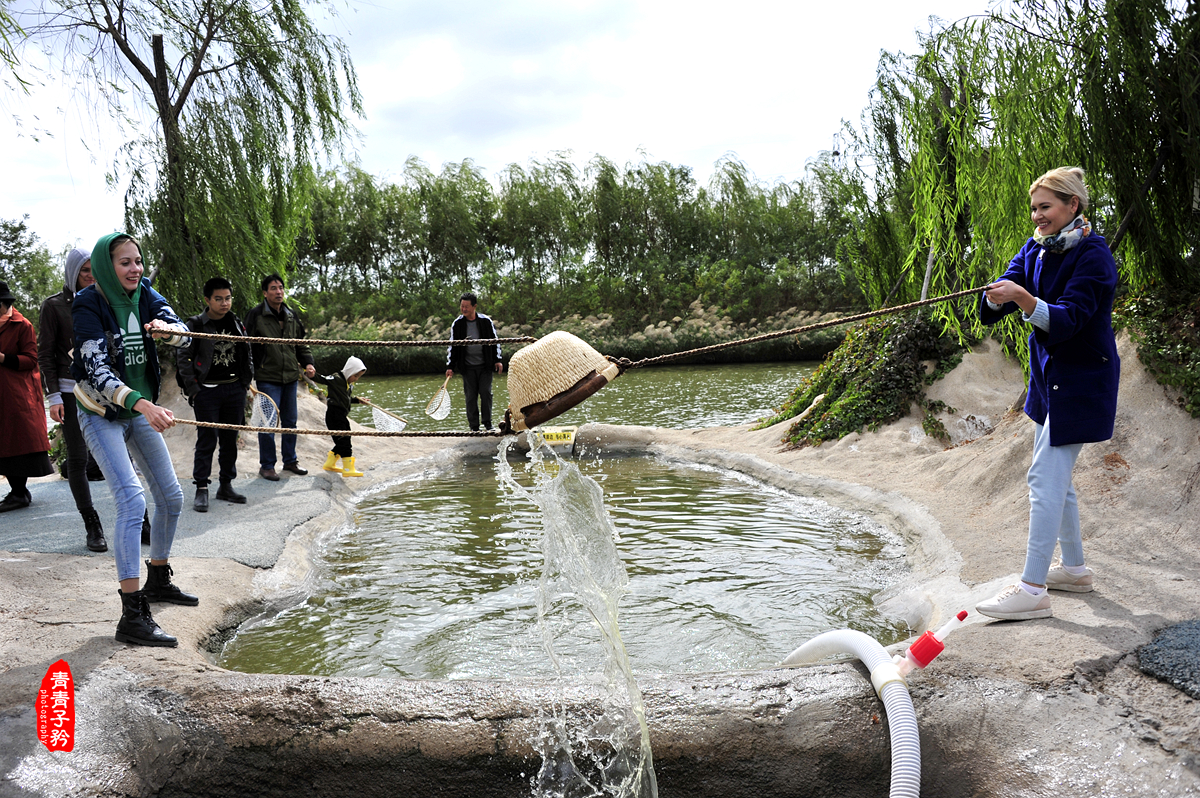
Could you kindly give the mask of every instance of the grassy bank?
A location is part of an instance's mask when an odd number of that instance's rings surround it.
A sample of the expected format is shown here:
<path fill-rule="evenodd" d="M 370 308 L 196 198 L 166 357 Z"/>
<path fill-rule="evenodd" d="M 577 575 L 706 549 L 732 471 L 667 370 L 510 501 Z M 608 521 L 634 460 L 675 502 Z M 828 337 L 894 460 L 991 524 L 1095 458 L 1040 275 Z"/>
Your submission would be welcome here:
<path fill-rule="evenodd" d="M 924 413 L 923 424 L 926 434 L 945 439 L 946 431 L 935 415 L 941 408 L 926 400 L 924 388 L 959 364 L 964 349 L 956 336 L 942 333 L 940 324 L 917 311 L 873 320 L 850 327 L 841 343 L 811 376 L 803 381 L 774 416 L 760 423 L 759 428 L 792 421 L 784 439 L 796 446 L 815 445 L 856 432 L 874 430 L 903 416 L 915 403 Z M 1114 327 L 1128 330 L 1138 347 L 1138 357 L 1161 384 L 1178 390 L 1178 405 L 1194 417 L 1200 417 L 1200 300 L 1190 295 L 1178 297 L 1149 292 L 1123 297 L 1114 310 Z M 926 374 L 925 362 L 933 361 L 934 369 Z"/>
<path fill-rule="evenodd" d="M 924 425 L 926 433 L 942 439 L 947 437 L 945 429 L 934 415 L 940 408 L 926 400 L 923 388 L 951 370 L 960 362 L 965 348 L 955 336 L 941 333 L 940 325 L 918 310 L 870 320 L 850 327 L 842 344 L 789 397 L 776 415 L 760 423 L 756 428 L 762 428 L 794 419 L 784 438 L 794 446 L 815 445 L 866 429 L 873 430 L 906 414 L 914 403 L 925 411 Z M 934 369 L 927 374 L 924 363 L 933 361 Z"/>
<path fill-rule="evenodd" d="M 1200 299 L 1190 292 L 1171 294 L 1164 292 L 1147 292 L 1140 295 L 1123 297 L 1114 310 L 1114 322 L 1118 329 L 1127 329 L 1138 345 L 1138 357 L 1159 383 L 1180 390 L 1179 405 L 1194 417 L 1200 418 Z"/>

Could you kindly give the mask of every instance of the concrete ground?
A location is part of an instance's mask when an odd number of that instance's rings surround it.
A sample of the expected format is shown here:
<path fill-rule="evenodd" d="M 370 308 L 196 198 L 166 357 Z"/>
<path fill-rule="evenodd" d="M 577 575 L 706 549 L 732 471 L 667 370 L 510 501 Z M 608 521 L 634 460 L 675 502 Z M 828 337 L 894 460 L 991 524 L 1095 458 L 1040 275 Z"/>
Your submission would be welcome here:
<path fill-rule="evenodd" d="M 355 440 L 356 453 L 369 476 L 354 482 L 318 470 L 329 439 L 315 436 L 300 438 L 301 460 L 313 473 L 270 483 L 257 479 L 252 446 L 241 457 L 245 507 L 216 502 L 205 516 L 190 510 L 190 485 L 172 559 L 178 583 L 202 596 L 199 608 L 160 605 L 154 617 L 182 642 L 177 650 L 119 645 L 112 636 L 119 612 L 112 556 L 87 553 L 65 482 L 50 477 L 32 484 L 33 506 L 0 516 L 0 796 L 295 795 L 527 795 L 536 761 L 537 716 L 550 700 L 585 713 L 596 698 L 584 684 L 567 697 L 530 682 L 403 682 L 229 673 L 214 665 L 211 653 L 238 623 L 305 590 L 313 544 L 353 519 L 354 496 L 395 479 L 436 470 L 457 458 L 494 453 L 493 440 Z M 1200 702 L 1139 670 L 1137 651 L 1165 627 L 1200 617 L 1200 422 L 1181 413 L 1170 394 L 1145 374 L 1126 340 L 1117 433 L 1112 441 L 1086 447 L 1075 472 L 1089 564 L 1097 573 L 1097 590 L 1088 594 L 1053 594 L 1053 619 L 999 623 L 974 615 L 935 664 L 908 677 L 921 733 L 924 796 L 1200 795 Z M 1005 408 L 1021 393 L 1020 371 L 985 343 L 931 392 L 958 411 L 943 418 L 956 439 L 950 449 L 922 435 L 915 417 L 814 449 L 788 450 L 777 443 L 784 429 L 717 428 L 686 431 L 592 425 L 579 430 L 577 450 L 646 453 L 733 468 L 766 482 L 872 515 L 906 537 L 912 577 L 877 600 L 921 630 L 991 595 L 1015 578 L 1023 557 L 1027 508 L 1024 475 L 1032 445 L 1031 423 Z M 643 685 L 661 795 L 880 795 L 888 788 L 888 722 L 860 666 L 836 664 L 802 669 L 644 679 Z M 79 723 L 75 751 L 50 753 L 35 738 L 34 695 L 49 664 L 66 658 L 76 683 Z M 189 474 L 193 429 L 179 425 L 167 435 L 181 478 Z M 305 396 L 299 426 L 320 428 L 322 407 Z M 107 528 L 112 518 L 104 483 L 91 484 Z"/>

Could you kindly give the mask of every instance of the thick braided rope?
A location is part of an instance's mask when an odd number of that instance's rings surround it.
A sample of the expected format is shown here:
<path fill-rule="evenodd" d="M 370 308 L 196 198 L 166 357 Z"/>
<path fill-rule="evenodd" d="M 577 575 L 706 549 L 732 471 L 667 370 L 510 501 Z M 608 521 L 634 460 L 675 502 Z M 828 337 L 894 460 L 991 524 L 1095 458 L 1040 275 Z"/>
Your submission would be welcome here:
<path fill-rule="evenodd" d="M 864 320 L 950 300 L 973 294 L 982 293 L 984 286 L 965 290 L 946 295 L 832 320 L 776 332 L 768 333 L 748 338 L 675 353 L 670 353 L 633 362 L 623 358 L 618 359 L 609 357 L 609 359 L 621 366 L 622 371 L 635 368 L 660 364 L 701 354 L 818 330 Z"/>
<path fill-rule="evenodd" d="M 271 434 L 341 436 L 379 437 L 383 438 L 394 437 L 499 437 L 505 434 L 498 431 L 472 431 L 384 432 L 373 430 L 342 430 L 295 428 L 258 427 L 199 421 L 175 417 L 174 423 L 200 427 L 247 432 Z"/>
<path fill-rule="evenodd" d="M 621 371 L 669 362 L 701 354 L 855 322 L 925 306 L 983 292 L 983 286 L 906 304 L 753 337 L 645 359 L 634 362 L 624 358 L 607 358 L 620 366 Z M 533 343 L 539 339 L 530 336 L 514 338 L 479 340 L 469 339 L 437 341 L 353 341 L 306 339 L 287 339 L 193 332 L 189 332 L 190 337 L 281 345 L 378 346 L 408 346 L 479 345 L 501 343 Z M 505 434 L 498 431 L 460 432 L 431 431 L 427 432 L 383 432 L 375 430 L 337 430 L 338 435 L 387 438 L 402 437 L 499 437 Z M 329 436 L 333 433 L 327 429 L 288 429 L 225 424 L 176 418 L 175 422 L 199 427 L 271 434 L 320 435 Z"/>
<path fill-rule="evenodd" d="M 986 285 L 945 295 L 832 320 L 689 350 L 657 356 L 633 362 L 627 359 L 608 356 L 609 360 L 620 365 L 622 372 L 629 369 L 662 364 L 693 356 L 828 328 L 943 302 L 982 292 Z M 441 346 L 458 346 L 527 343 L 534 343 L 539 340 L 532 336 L 481 340 L 475 339 L 420 341 L 378 341 L 356 340 L 294 339 L 242 336 L 217 333 L 189 332 L 177 334 L 187 337 L 280 345 L 352 346 L 369 347 Z M 408 433 L 378 433 L 391 435 Z"/>
<path fill-rule="evenodd" d="M 269 337 L 242 336 L 222 333 L 182 332 L 172 329 L 172 334 L 199 339 L 230 340 L 246 343 L 257 343 L 277 345 L 343 346 L 352 345 L 359 347 L 406 347 L 429 346 L 460 346 L 529 343 L 537 342 L 537 338 L 528 336 L 509 338 L 411 341 L 365 340 L 301 339 L 292 339 Z"/>

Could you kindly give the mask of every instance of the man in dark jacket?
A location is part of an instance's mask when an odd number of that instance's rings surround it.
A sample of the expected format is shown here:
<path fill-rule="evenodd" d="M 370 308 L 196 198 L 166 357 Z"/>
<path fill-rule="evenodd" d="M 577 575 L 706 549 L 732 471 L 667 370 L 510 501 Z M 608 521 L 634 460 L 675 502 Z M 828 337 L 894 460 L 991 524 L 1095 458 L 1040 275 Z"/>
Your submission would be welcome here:
<path fill-rule="evenodd" d="M 456 372 L 461 373 L 463 377 L 467 417 L 472 431 L 479 431 L 481 416 L 484 428 L 492 431 L 492 373 L 502 373 L 504 368 L 499 344 L 453 346 L 448 347 L 446 376 L 450 377 Z M 476 312 L 477 298 L 474 293 L 464 293 L 460 299 L 460 314 L 453 323 L 451 330 L 451 340 L 463 340 L 468 339 L 486 340 L 498 338 L 492 320 L 484 314 Z"/>
<path fill-rule="evenodd" d="M 251 345 L 255 376 L 258 389 L 272 398 L 278 407 L 282 427 L 295 429 L 297 420 L 297 383 L 302 373 L 311 378 L 316 372 L 310 348 L 301 344 L 256 344 Z M 252 337 L 270 337 L 288 339 L 303 339 L 306 334 L 300 317 L 284 303 L 284 284 L 281 276 L 273 273 L 263 279 L 261 285 L 264 301 L 249 312 L 245 321 L 246 334 Z M 274 435 L 259 433 L 260 476 L 271 481 L 278 481 Z M 296 435 L 282 434 L 283 469 L 302 476 L 309 472 L 298 464 L 296 452 Z"/>
<path fill-rule="evenodd" d="M 192 339 L 191 345 L 177 350 L 178 378 L 198 421 L 240 425 L 245 422 L 245 396 L 254 375 L 249 343 L 206 339 Z M 237 431 L 198 426 L 193 471 L 196 493 L 193 506 L 197 512 L 207 512 L 209 503 L 208 488 L 213 453 L 219 441 L 219 483 L 216 498 L 237 504 L 246 503 L 246 497 L 233 489 L 232 482 L 236 476 Z M 214 277 L 203 286 L 207 310 L 186 320 L 188 328 L 194 332 L 246 336 L 244 326 L 232 311 L 232 284 L 224 278 Z"/>
<path fill-rule="evenodd" d="M 63 290 L 45 300 L 41 309 L 38 340 L 38 365 L 49 402 L 51 418 L 62 425 L 63 437 L 67 448 L 66 473 L 75 504 L 83 519 L 88 549 L 95 552 L 106 552 L 108 548 L 99 516 L 94 507 L 87 475 L 88 451 L 78 422 L 76 400 L 72 392 L 75 384 L 70 372 L 74 342 L 71 308 L 76 292 L 93 283 L 90 250 L 75 248 L 68 254 L 65 262 Z"/>

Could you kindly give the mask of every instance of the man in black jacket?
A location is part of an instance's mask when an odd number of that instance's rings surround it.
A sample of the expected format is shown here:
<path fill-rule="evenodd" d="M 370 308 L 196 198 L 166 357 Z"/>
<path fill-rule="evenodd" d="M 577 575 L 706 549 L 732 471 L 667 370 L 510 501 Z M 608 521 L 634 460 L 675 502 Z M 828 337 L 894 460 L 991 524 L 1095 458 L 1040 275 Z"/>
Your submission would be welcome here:
<path fill-rule="evenodd" d="M 467 416 L 471 431 L 479 431 L 481 418 L 486 429 L 492 431 L 492 373 L 502 373 L 504 368 L 499 344 L 487 345 L 461 345 L 448 347 L 446 376 L 450 377 L 457 371 L 463 376 Z M 492 320 L 484 314 L 476 312 L 477 298 L 474 293 L 464 293 L 460 299 L 460 314 L 451 326 L 451 340 L 477 339 L 486 340 L 498 338 Z"/>
<path fill-rule="evenodd" d="M 195 411 L 196 420 L 235 425 L 243 425 L 245 418 L 245 397 L 254 373 L 249 343 L 209 339 L 192 339 L 191 345 L 178 350 L 177 357 L 179 381 Z M 236 477 L 237 431 L 198 426 L 193 471 L 196 493 L 193 508 L 199 512 L 207 512 L 209 503 L 208 488 L 213 453 L 219 441 L 219 486 L 215 498 L 239 504 L 246 502 L 246 497 L 233 489 L 232 480 Z M 187 320 L 187 327 L 195 332 L 245 336 L 247 332 L 232 310 L 232 285 L 227 279 L 216 277 L 207 281 L 204 287 L 207 310 Z"/>
<path fill-rule="evenodd" d="M 88 480 L 89 454 L 78 422 L 76 400 L 72 390 L 75 385 L 70 373 L 74 343 L 71 308 L 76 292 L 95 282 L 91 272 L 91 252 L 82 248 L 74 248 L 65 260 L 63 290 L 46 299 L 41 308 L 38 339 L 38 365 L 48 399 L 51 418 L 62 425 L 62 434 L 67 448 L 66 473 L 76 506 L 84 522 L 88 550 L 104 553 L 108 548 L 99 516 L 94 507 Z"/>

